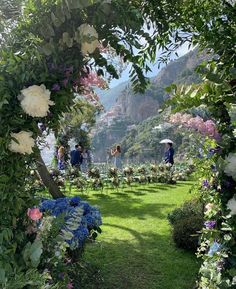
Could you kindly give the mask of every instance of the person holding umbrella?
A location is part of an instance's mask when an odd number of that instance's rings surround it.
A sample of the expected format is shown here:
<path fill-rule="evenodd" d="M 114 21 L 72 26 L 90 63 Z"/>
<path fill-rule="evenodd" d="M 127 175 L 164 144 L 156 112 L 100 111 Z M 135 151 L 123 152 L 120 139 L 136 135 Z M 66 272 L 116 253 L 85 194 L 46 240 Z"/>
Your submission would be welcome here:
<path fill-rule="evenodd" d="M 174 154 L 173 141 L 169 140 L 170 139 L 167 139 L 163 140 L 159 143 L 164 143 L 166 146 L 165 154 L 164 159 L 165 163 L 173 165 L 174 163 Z"/>

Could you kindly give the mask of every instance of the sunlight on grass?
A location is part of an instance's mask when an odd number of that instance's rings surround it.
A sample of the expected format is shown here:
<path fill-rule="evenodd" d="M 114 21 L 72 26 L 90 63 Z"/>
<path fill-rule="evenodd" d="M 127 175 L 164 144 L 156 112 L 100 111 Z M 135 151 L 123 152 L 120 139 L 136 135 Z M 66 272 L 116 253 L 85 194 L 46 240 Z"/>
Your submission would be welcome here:
<path fill-rule="evenodd" d="M 196 258 L 194 254 L 176 248 L 172 241 L 170 227 L 167 220 L 167 214 L 186 200 L 190 198 L 189 189 L 192 182 L 185 182 L 174 186 L 164 185 L 154 185 L 154 184 L 116 190 L 105 190 L 101 193 L 97 191 L 90 192 L 89 194 L 81 194 L 84 199 L 88 200 L 90 204 L 96 205 L 100 208 L 103 218 L 102 234 L 98 238 L 96 243 L 88 245 L 85 251 L 85 260 L 91 263 L 99 269 L 102 279 L 99 283 L 86 284 L 86 288 L 107 289 L 186 289 L 193 288 L 199 266 Z"/>

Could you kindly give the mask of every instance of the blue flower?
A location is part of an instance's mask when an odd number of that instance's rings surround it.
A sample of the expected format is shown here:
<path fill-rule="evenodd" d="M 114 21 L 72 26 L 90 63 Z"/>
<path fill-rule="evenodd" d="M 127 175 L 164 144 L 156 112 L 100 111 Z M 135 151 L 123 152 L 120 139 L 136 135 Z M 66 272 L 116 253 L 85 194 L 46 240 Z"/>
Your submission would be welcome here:
<path fill-rule="evenodd" d="M 40 205 L 39 207 L 41 211 L 49 211 L 53 210 L 53 209 L 55 206 L 55 200 L 44 200 Z"/>
<path fill-rule="evenodd" d="M 214 242 L 210 247 L 208 254 L 208 256 L 213 257 L 213 255 L 221 250 L 222 246 L 222 245 L 215 241 Z"/>
<path fill-rule="evenodd" d="M 73 234 L 73 238 L 70 240 L 65 240 L 73 249 L 77 247 L 82 247 L 89 236 L 90 230 L 98 228 L 102 223 L 101 215 L 98 209 L 90 205 L 86 202 L 82 201 L 80 197 L 77 196 L 72 198 L 64 197 L 66 198 L 60 198 L 56 200 L 43 200 L 40 206 L 40 211 L 46 211 L 52 215 L 56 217 L 64 213 L 64 219 L 65 223 L 63 224 L 61 229 L 69 232 Z M 73 224 L 73 228 L 77 228 L 74 230 L 71 229 L 69 224 L 66 224 L 67 221 Z M 81 212 L 81 216 L 78 220 L 78 212 L 80 215 L 80 211 L 78 208 L 82 209 Z M 78 223 L 78 228 L 77 225 L 77 221 Z"/>
<path fill-rule="evenodd" d="M 77 206 L 81 200 L 81 198 L 77 196 L 70 199 L 70 204 L 74 206 Z"/>

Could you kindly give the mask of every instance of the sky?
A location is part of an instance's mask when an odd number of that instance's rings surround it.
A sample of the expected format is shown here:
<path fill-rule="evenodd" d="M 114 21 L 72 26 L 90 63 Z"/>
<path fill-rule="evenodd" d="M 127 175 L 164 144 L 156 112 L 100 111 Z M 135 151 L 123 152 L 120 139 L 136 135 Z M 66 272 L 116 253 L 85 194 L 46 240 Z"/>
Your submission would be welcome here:
<path fill-rule="evenodd" d="M 128 66 L 126 70 L 124 70 L 120 78 L 118 79 L 113 79 L 110 83 L 110 88 L 113 88 L 122 83 L 129 80 L 129 74 L 130 66 Z M 192 47 L 188 50 L 189 43 L 185 43 L 178 49 L 175 51 L 178 53 L 178 57 L 173 53 L 172 57 L 170 58 L 173 60 L 178 58 L 184 55 L 189 52 L 192 48 Z M 148 77 L 152 77 L 156 76 L 161 69 L 164 65 L 161 67 L 159 69 L 157 64 L 153 64 L 149 67 L 153 70 L 146 75 Z"/>

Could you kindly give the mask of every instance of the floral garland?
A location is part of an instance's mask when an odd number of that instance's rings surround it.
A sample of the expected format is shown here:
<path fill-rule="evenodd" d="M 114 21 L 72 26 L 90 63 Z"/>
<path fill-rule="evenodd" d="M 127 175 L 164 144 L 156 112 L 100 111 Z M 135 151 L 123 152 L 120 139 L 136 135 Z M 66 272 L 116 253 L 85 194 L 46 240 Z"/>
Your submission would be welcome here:
<path fill-rule="evenodd" d="M 180 113 L 176 113 L 172 115 L 171 115 L 169 119 L 169 122 L 173 124 L 181 125 L 185 127 L 196 131 L 203 135 L 208 136 L 212 138 L 219 139 L 220 136 L 215 123 L 211 120 L 208 120 L 204 121 L 202 117 L 196 116 L 198 117 L 193 117 L 189 114 L 183 113 L 185 114 Z"/>

